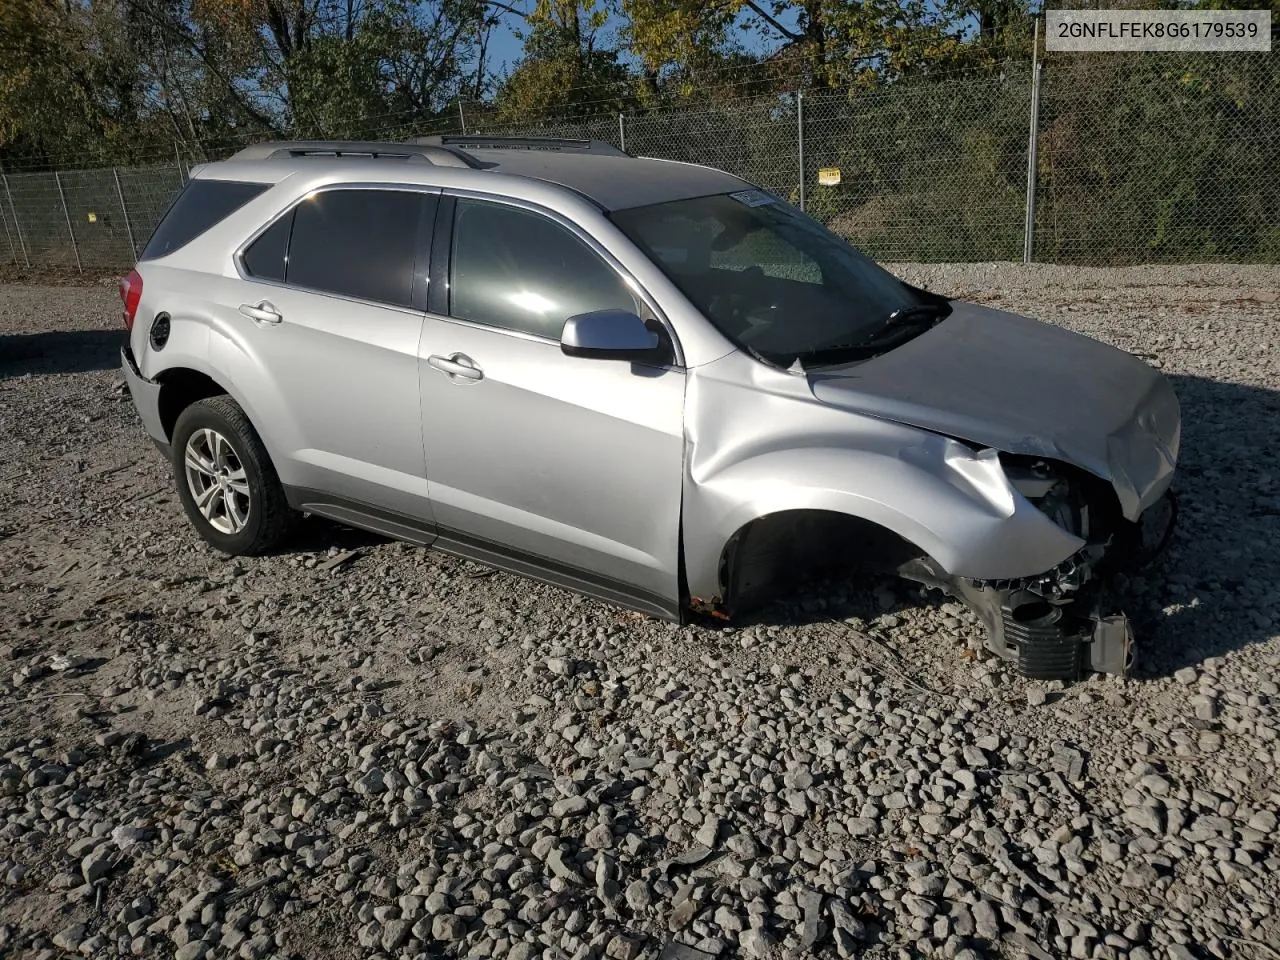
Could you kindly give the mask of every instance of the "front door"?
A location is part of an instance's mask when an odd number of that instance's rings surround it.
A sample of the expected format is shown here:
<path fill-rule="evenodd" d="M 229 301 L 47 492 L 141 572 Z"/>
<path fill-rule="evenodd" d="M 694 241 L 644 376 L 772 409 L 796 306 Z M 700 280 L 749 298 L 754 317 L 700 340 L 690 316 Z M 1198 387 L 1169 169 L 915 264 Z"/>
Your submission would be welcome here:
<path fill-rule="evenodd" d="M 441 212 L 451 230 L 451 246 L 437 242 L 436 254 L 449 253 L 448 303 L 427 314 L 420 351 L 423 431 L 430 496 L 442 546 L 516 570 L 538 574 L 581 591 L 673 615 L 679 606 L 679 527 L 682 477 L 684 372 L 680 369 L 565 356 L 559 346 L 560 331 L 569 315 L 610 308 L 637 311 L 641 306 L 620 273 L 567 223 L 531 208 L 495 201 L 445 197 Z"/>

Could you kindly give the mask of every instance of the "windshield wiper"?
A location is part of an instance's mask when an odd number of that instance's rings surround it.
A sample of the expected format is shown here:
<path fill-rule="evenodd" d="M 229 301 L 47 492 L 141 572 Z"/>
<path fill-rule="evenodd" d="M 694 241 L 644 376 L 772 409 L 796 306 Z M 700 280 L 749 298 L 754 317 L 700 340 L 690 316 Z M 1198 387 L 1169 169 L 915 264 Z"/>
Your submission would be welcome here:
<path fill-rule="evenodd" d="M 869 359 L 878 355 L 884 351 L 882 347 L 872 345 L 866 340 L 830 344 L 801 352 L 795 355 L 793 363 L 800 364 L 801 370 L 807 365 L 815 363 L 827 364 Z"/>
<path fill-rule="evenodd" d="M 873 358 L 885 351 L 884 341 L 895 339 L 905 331 L 922 327 L 929 328 L 953 312 L 949 302 L 919 304 L 901 308 L 892 312 L 878 330 L 858 340 L 828 344 L 799 353 L 795 360 L 803 365 L 817 361 L 828 364 L 836 361 L 849 362 Z"/>
<path fill-rule="evenodd" d="M 951 303 L 941 302 L 939 303 L 924 303 L 900 308 L 889 314 L 884 324 L 873 336 L 874 339 L 891 330 L 926 325 L 931 326 L 948 316 L 952 311 Z"/>

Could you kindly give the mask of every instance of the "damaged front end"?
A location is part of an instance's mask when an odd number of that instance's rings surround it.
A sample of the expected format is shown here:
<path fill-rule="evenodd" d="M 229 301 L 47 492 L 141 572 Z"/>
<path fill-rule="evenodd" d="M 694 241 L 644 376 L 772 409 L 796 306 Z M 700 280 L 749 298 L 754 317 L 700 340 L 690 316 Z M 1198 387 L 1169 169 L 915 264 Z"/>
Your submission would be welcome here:
<path fill-rule="evenodd" d="M 1155 558 L 1168 543 L 1176 522 L 1176 500 L 1169 490 L 1134 522 L 1126 519 L 1111 486 L 1080 470 L 1046 459 L 1002 454 L 1000 459 L 1012 486 L 1060 527 L 1085 541 L 1085 546 L 1052 569 L 1036 575 L 1002 580 L 982 580 L 946 575 L 925 557 L 900 571 L 903 575 L 943 590 L 962 600 L 979 615 L 988 630 L 987 648 L 1015 664 L 1024 676 L 1037 679 L 1076 679 L 1091 671 L 1124 675 L 1133 665 L 1133 635 L 1127 616 L 1116 607 L 1116 578 L 1136 572 Z"/>

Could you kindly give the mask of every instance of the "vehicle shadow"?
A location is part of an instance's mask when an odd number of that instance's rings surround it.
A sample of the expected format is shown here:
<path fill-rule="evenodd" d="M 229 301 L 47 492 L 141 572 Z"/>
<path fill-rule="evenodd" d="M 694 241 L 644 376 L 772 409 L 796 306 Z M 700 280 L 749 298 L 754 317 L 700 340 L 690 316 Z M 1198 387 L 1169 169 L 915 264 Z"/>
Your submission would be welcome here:
<path fill-rule="evenodd" d="M 343 551 L 376 546 L 393 542 L 384 535 L 347 526 L 336 521 L 315 515 L 309 515 L 296 527 L 273 554 L 280 555 L 323 553 L 333 549 Z"/>
<path fill-rule="evenodd" d="M 1182 406 L 1183 426 L 1179 470 L 1175 485 L 1180 501 L 1179 525 L 1167 554 L 1133 583 L 1134 593 L 1144 604 L 1135 610 L 1139 676 L 1164 676 L 1182 668 L 1280 636 L 1280 598 L 1275 585 L 1280 582 L 1280 471 L 1269 469 L 1280 447 L 1280 391 L 1183 375 L 1170 376 Z"/>
<path fill-rule="evenodd" d="M 120 347 L 125 343 L 126 335 L 123 330 L 97 330 L 84 330 L 0 335 L 0 378 L 20 376 L 27 373 L 44 375 L 99 371 L 117 368 L 120 363 Z"/>
<path fill-rule="evenodd" d="M 1117 606 L 1131 616 L 1137 644 L 1136 678 L 1159 678 L 1217 656 L 1266 642 L 1280 635 L 1280 503 L 1280 470 L 1267 470 L 1280 448 L 1280 391 L 1174 373 L 1170 378 L 1180 399 L 1183 420 L 1178 474 L 1174 486 L 1180 506 L 1178 527 L 1164 555 L 1120 586 Z M 889 608 L 875 596 L 885 590 L 882 580 L 861 584 L 811 583 L 787 601 L 771 603 L 738 623 L 791 626 L 853 616 L 869 619 Z M 911 599 L 902 605 L 914 607 L 941 601 Z M 919 596 L 915 589 L 898 589 L 898 598 Z"/>

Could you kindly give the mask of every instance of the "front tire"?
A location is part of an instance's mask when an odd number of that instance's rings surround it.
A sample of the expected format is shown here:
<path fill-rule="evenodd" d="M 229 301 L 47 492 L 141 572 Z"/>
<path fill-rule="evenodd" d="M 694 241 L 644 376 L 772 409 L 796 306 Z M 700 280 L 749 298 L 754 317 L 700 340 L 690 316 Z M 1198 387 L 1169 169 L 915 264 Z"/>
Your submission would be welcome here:
<path fill-rule="evenodd" d="M 203 398 L 187 407 L 178 417 L 172 437 L 172 465 L 181 501 L 191 523 L 204 540 L 220 551 L 232 555 L 255 555 L 270 551 L 281 542 L 295 516 L 287 502 L 279 478 L 260 438 L 238 404 L 226 395 Z"/>

